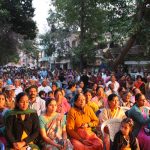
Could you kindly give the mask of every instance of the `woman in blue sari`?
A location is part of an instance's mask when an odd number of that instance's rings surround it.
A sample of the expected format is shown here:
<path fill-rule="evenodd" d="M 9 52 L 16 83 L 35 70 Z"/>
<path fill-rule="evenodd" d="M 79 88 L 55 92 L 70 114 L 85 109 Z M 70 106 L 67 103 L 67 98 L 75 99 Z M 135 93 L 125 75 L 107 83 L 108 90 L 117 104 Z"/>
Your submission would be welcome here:
<path fill-rule="evenodd" d="M 135 99 L 136 103 L 128 112 L 127 114 L 128 116 L 129 117 L 133 119 L 135 125 L 133 129 L 133 133 L 135 137 L 136 136 L 139 142 L 140 148 L 142 150 L 148 150 L 150 146 L 150 133 L 149 136 L 146 132 L 146 129 L 148 129 L 150 124 L 149 111 L 150 110 L 145 107 L 143 107 L 146 100 L 145 96 L 143 94 L 139 93 L 140 94 L 135 95 Z"/>

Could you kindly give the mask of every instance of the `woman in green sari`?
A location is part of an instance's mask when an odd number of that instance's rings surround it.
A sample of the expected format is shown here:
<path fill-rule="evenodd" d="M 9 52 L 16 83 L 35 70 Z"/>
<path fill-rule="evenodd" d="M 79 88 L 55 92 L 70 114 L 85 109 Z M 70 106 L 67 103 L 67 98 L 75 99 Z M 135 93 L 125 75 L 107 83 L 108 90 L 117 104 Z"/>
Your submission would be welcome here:
<path fill-rule="evenodd" d="M 27 94 L 23 92 L 22 92 L 16 96 L 16 102 L 15 109 L 10 111 L 6 114 L 6 125 L 5 123 L 6 129 L 6 137 L 8 142 L 8 146 L 10 149 L 17 150 L 23 150 L 27 149 L 28 146 L 30 150 L 35 149 L 33 150 L 37 150 L 39 149 L 34 143 L 35 139 L 38 137 L 39 133 L 39 122 L 38 118 L 37 113 L 33 110 L 28 109 L 29 100 Z"/>
<path fill-rule="evenodd" d="M 46 113 L 41 116 L 40 117 L 40 132 L 42 137 L 44 141 L 44 145 L 43 150 L 72 150 L 73 148 L 71 142 L 67 139 L 66 126 L 66 119 L 65 115 L 56 112 L 57 108 L 57 103 L 55 99 L 48 99 L 46 102 Z"/>

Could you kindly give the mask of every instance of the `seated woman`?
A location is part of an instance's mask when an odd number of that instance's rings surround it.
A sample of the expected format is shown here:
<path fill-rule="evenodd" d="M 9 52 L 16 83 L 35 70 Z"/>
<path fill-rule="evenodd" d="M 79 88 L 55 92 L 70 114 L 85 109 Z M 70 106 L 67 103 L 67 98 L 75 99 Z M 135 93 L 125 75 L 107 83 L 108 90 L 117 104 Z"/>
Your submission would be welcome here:
<path fill-rule="evenodd" d="M 122 99 L 120 101 L 120 106 L 126 107 L 130 107 L 129 108 L 133 106 L 133 103 L 131 101 L 131 93 L 129 91 L 125 91 L 122 95 Z"/>
<path fill-rule="evenodd" d="M 4 116 L 5 114 L 8 110 L 5 106 L 6 99 L 4 94 L 2 93 L 0 93 L 0 143 L 6 145 L 6 141 L 4 133 Z"/>
<path fill-rule="evenodd" d="M 74 107 L 70 109 L 69 113 L 68 111 L 67 122 L 67 131 L 70 137 L 71 137 L 71 141 L 74 147 L 74 150 L 102 150 L 103 148 L 103 144 L 101 140 L 96 135 L 96 134 L 91 131 L 91 128 L 97 126 L 99 122 L 94 112 L 90 107 L 86 105 L 85 96 L 81 93 L 79 94 L 77 94 L 74 99 Z"/>
<path fill-rule="evenodd" d="M 57 112 L 60 113 L 65 114 L 69 112 L 67 111 L 69 111 L 71 107 L 66 98 L 64 97 L 62 92 L 61 89 L 57 89 L 54 94 L 57 104 Z"/>
<path fill-rule="evenodd" d="M 59 149 L 63 150 L 72 149 L 72 146 L 70 142 L 67 138 L 66 127 L 66 119 L 64 115 L 56 112 L 57 108 L 57 104 L 55 99 L 48 99 L 46 102 L 46 113 L 41 116 L 40 117 L 40 132 L 42 137 L 44 141 L 44 144 L 43 149 L 46 150 L 59 150 Z"/>
<path fill-rule="evenodd" d="M 111 119 L 116 118 L 121 119 L 125 118 L 125 114 L 123 110 L 119 107 L 119 103 L 118 96 L 116 94 L 112 94 L 108 96 L 108 105 L 107 107 L 103 109 L 99 116 L 100 121 L 101 123 L 109 119 Z"/>
<path fill-rule="evenodd" d="M 140 149 L 143 150 L 148 150 L 150 146 L 150 136 L 147 136 L 145 128 L 150 128 L 150 124 L 149 111 L 147 108 L 143 107 L 144 105 L 145 100 L 146 102 L 145 96 L 143 94 L 139 93 L 140 94 L 135 95 L 135 99 L 136 103 L 128 112 L 128 117 L 132 118 L 134 122 L 135 126 L 134 124 L 133 133 L 135 137 L 136 135 L 139 141 Z"/>
<path fill-rule="evenodd" d="M 92 97 L 95 97 L 97 92 L 96 91 L 97 87 L 98 87 L 97 83 L 94 83 L 92 87 Z"/>
<path fill-rule="evenodd" d="M 137 89 L 138 87 L 142 93 L 143 94 L 145 94 L 145 84 L 142 80 L 142 76 L 140 75 L 138 75 L 135 82 L 134 81 L 134 85 Z"/>
<path fill-rule="evenodd" d="M 101 86 L 97 88 L 96 92 L 97 92 L 95 97 L 94 98 L 93 97 L 91 101 L 97 104 L 100 110 L 100 108 L 103 108 L 107 106 L 107 99 L 106 95 L 102 86 Z"/>
<path fill-rule="evenodd" d="M 92 108 L 95 113 L 99 110 L 99 108 L 97 104 L 91 101 L 92 97 L 92 93 L 91 90 L 86 90 L 84 93 L 86 100 L 86 104 Z"/>
<path fill-rule="evenodd" d="M 16 97 L 16 102 L 15 109 L 10 111 L 6 114 L 6 125 L 5 123 L 6 131 L 6 136 L 9 146 L 9 148 L 12 148 L 16 150 L 20 150 L 24 148 L 30 147 L 30 149 L 38 150 L 39 149 L 34 143 L 39 134 L 39 122 L 38 118 L 37 113 L 33 110 L 28 109 L 29 100 L 27 94 L 23 92 L 20 92 Z"/>
<path fill-rule="evenodd" d="M 99 117 L 100 123 L 101 123 L 109 119 L 118 118 L 118 119 L 122 119 L 126 117 L 124 111 L 120 108 L 118 104 L 119 104 L 118 96 L 115 94 L 110 94 L 108 97 L 108 107 L 104 108 L 100 114 L 99 113 Z M 105 130 L 104 141 L 106 148 L 106 150 L 109 150 L 110 148 L 110 143 L 109 132 L 107 127 L 105 127 L 104 132 Z"/>

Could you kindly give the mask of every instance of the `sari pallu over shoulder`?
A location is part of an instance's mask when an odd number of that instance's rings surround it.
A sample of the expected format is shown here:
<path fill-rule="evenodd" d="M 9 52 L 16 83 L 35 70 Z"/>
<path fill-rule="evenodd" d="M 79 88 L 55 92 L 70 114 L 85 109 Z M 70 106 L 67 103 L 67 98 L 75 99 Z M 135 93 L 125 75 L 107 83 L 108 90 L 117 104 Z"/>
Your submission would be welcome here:
<path fill-rule="evenodd" d="M 23 115 L 34 113 L 36 113 L 36 111 L 31 109 L 28 109 L 23 111 L 21 110 L 11 110 L 7 111 L 4 117 L 5 120 L 8 116 L 15 115 L 20 115 L 18 114 Z"/>
<path fill-rule="evenodd" d="M 66 142 L 67 143 L 66 148 L 66 150 L 72 150 L 73 148 L 73 147 L 69 139 L 64 139 L 63 138 L 63 133 L 65 128 L 66 122 L 66 116 L 63 114 L 58 113 L 56 114 L 52 117 L 48 119 L 47 120 L 44 116 L 40 116 L 40 121 L 42 125 L 41 124 L 41 129 L 44 128 L 45 128 L 47 136 L 56 143 L 59 144 L 64 145 L 64 142 Z M 55 150 L 57 150 L 59 149 L 54 146 L 43 141 L 43 145 L 42 143 L 43 148 Z M 67 140 L 65 141 L 63 140 Z"/>
<path fill-rule="evenodd" d="M 58 113 L 50 119 L 46 124 L 45 129 L 46 127 L 46 132 L 49 136 L 51 133 L 53 129 L 54 132 L 58 132 L 59 128 L 63 128 L 65 124 L 66 118 L 64 117 L 66 116 L 59 113 Z M 41 121 L 43 121 L 42 119 Z"/>

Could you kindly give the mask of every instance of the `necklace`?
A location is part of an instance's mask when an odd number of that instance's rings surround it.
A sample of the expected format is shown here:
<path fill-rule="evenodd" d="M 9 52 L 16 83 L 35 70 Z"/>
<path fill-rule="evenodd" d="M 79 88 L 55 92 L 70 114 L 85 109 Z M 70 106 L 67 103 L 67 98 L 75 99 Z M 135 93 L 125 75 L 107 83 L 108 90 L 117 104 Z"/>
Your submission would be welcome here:
<path fill-rule="evenodd" d="M 123 135 L 125 142 L 126 147 L 128 144 L 129 146 L 130 141 L 129 140 L 129 136 L 126 137 L 124 136 Z"/>

